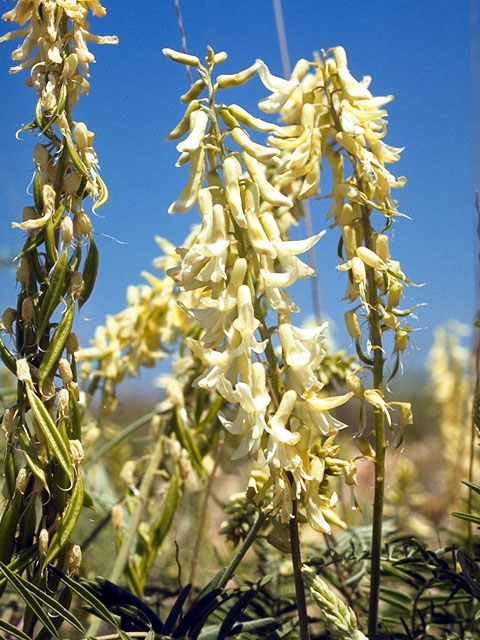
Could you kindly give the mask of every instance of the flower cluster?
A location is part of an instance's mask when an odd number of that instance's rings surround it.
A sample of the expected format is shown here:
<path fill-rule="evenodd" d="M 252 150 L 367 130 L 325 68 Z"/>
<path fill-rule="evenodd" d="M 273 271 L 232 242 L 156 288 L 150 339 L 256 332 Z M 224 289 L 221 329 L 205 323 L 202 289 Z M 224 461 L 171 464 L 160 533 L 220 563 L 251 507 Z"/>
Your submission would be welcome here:
<path fill-rule="evenodd" d="M 186 338 L 190 349 L 203 363 L 203 370 L 194 383 L 198 388 L 219 393 L 225 404 L 222 424 L 240 440 L 233 457 L 251 456 L 263 471 L 272 496 L 271 507 L 287 523 L 292 513 L 294 499 L 304 507 L 308 520 L 316 530 L 330 531 L 325 515 L 329 516 L 337 497 L 328 485 L 328 476 L 338 474 L 346 464 L 335 457 L 334 434 L 343 425 L 328 413 L 352 396 L 352 392 L 336 397 L 325 397 L 317 371 L 325 355 L 325 325 L 304 329 L 292 323 L 290 314 L 298 310 L 287 290 L 298 280 L 313 275 L 313 269 L 298 257 L 316 244 L 324 232 L 303 240 L 288 240 L 288 229 L 293 220 L 293 199 L 286 194 L 284 186 L 271 180 L 285 166 L 281 150 L 255 142 L 248 128 L 288 139 L 293 129 L 269 123 L 254 117 L 237 105 L 217 105 L 215 99 L 217 90 L 247 81 L 255 72 L 274 94 L 261 103 L 266 111 L 281 107 L 298 85 L 298 79 L 284 80 L 272 76 L 263 62 L 259 61 L 240 74 L 212 76 L 213 69 L 226 55 L 209 53 L 204 67 L 196 57 L 165 50 L 166 55 L 177 61 L 197 67 L 208 97 L 202 100 L 199 93 L 191 100 L 181 121 L 168 137 L 172 140 L 188 134 L 177 146 L 180 156 L 178 166 L 189 163 L 189 177 L 186 187 L 169 209 L 170 213 L 184 212 L 197 204 L 203 222 L 192 244 L 178 249 L 182 262 L 170 272 L 181 291 L 191 293 L 191 303 L 188 307 L 179 296 L 181 306 L 202 330 L 199 336 Z M 275 340 L 281 345 L 281 361 L 275 355 Z M 278 317 L 273 327 L 267 325 L 272 312 Z"/>
<path fill-rule="evenodd" d="M 1 558 L 8 563 L 15 544 L 17 554 L 37 540 L 43 567 L 58 557 L 65 549 L 84 500 L 83 480 L 79 468 L 84 453 L 80 440 L 82 429 L 75 354 L 79 343 L 72 330 L 75 310 L 86 302 L 94 286 L 98 264 L 98 252 L 93 240 L 90 216 L 85 210 L 90 196 L 93 210 L 106 202 L 109 193 L 98 172 L 98 161 L 93 146 L 93 135 L 84 123 L 72 121 L 72 110 L 81 95 L 88 91 L 88 65 L 95 60 L 86 43 L 116 43 L 116 38 L 96 37 L 89 32 L 87 18 L 89 11 L 101 18 L 106 12 L 97 0 L 18 0 L 14 8 L 3 15 L 5 22 L 17 22 L 21 29 L 0 37 L 0 43 L 19 37 L 24 41 L 11 53 L 16 65 L 11 68 L 12 73 L 30 69 L 27 85 L 33 87 L 37 96 L 34 120 L 22 129 L 35 131 L 44 141 L 34 145 L 33 205 L 24 208 L 22 220 L 12 225 L 28 234 L 19 256 L 16 276 L 20 289 L 16 309 L 9 308 L 2 314 L 1 331 L 9 336 L 10 348 L 0 339 L 0 357 L 19 381 L 16 403 L 5 411 L 3 418 L 9 473 L 7 510 L 17 505 L 12 524 L 11 548 Z M 66 554 L 67 570 L 79 565 L 81 553 L 75 544 Z M 18 523 L 19 536 L 15 539 L 19 514 L 26 525 Z M 83 245 L 89 247 L 82 261 Z"/>

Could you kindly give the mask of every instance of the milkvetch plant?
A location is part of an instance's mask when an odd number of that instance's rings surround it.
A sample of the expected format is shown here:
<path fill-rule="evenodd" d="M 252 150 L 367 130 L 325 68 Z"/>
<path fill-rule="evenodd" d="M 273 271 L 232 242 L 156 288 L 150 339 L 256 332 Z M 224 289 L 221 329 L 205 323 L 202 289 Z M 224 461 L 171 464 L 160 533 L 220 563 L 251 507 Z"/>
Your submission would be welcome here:
<path fill-rule="evenodd" d="M 81 442 L 82 420 L 75 354 L 79 344 L 72 330 L 75 310 L 85 304 L 92 291 L 98 267 L 98 253 L 92 234 L 91 212 L 106 202 L 109 193 L 99 173 L 97 156 L 93 147 L 93 134 L 83 122 L 73 120 L 73 110 L 81 95 L 88 93 L 88 65 L 95 60 L 87 44 L 116 44 L 117 38 L 92 35 L 87 24 L 88 13 L 101 18 L 106 12 L 98 1 L 39 2 L 18 1 L 14 8 L 3 15 L 3 21 L 19 24 L 20 28 L 3 36 L 1 42 L 22 38 L 21 44 L 13 51 L 11 73 L 30 71 L 27 85 L 34 89 L 37 99 L 33 121 L 20 130 L 34 133 L 38 139 L 33 148 L 33 204 L 24 208 L 21 219 L 11 223 L 26 235 L 24 246 L 17 257 L 16 279 L 20 288 L 16 308 L 8 308 L 2 315 L 0 354 L 3 362 L 18 379 L 17 400 L 4 411 L 2 423 L 7 442 L 5 455 L 6 501 L 0 523 L 1 561 L 18 571 L 26 569 L 30 581 L 42 589 L 46 583 L 45 567 L 53 562 L 71 573 L 81 564 L 81 548 L 69 540 L 82 508 L 90 500 L 84 489 L 80 467 L 84 456 Z M 30 608 L 25 614 L 24 631 L 32 634 L 36 619 Z"/>
<path fill-rule="evenodd" d="M 88 11 L 101 18 L 106 10 L 95 0 L 20 1 L 3 18 L 22 27 L 0 39 L 25 38 L 13 54 L 12 72 L 31 70 L 29 84 L 37 91 L 34 121 L 22 129 L 43 136 L 34 148 L 33 203 L 13 225 L 28 236 L 17 258 L 18 305 L 3 312 L 0 358 L 18 380 L 18 396 L 3 414 L 7 499 L 0 525 L 0 539 L 10 540 L 1 550 L 2 574 L 13 584 L 11 571 L 25 572 L 34 585 L 43 589 L 47 579 L 44 570 L 50 563 L 70 573 L 81 564 L 81 548 L 69 542 L 83 506 L 92 504 L 80 471 L 84 453 L 80 438 L 90 396 L 100 387 L 103 414 L 115 409 L 115 389 L 123 378 L 174 354 L 171 372 L 158 378 L 166 397 L 155 409 L 91 456 L 91 466 L 141 426 L 152 420 L 152 449 L 147 459 L 125 461 L 119 475 L 120 495 L 111 512 L 117 555 L 111 576 L 112 584 L 125 577 L 131 590 L 140 598 L 185 488 L 204 486 L 208 497 L 226 432 L 230 458 L 249 471 L 246 492 L 232 496 L 223 532 L 240 547 L 214 585 L 222 591 L 258 535 L 284 550 L 290 546 L 301 639 L 310 637 L 303 580 L 331 623 L 351 638 L 362 638 L 354 611 L 307 568 L 302 569 L 300 525 L 305 522 L 316 534 L 331 535 L 332 525 L 346 527 L 337 510 L 336 476 L 355 486 L 355 463 L 342 456 L 337 434 L 345 425 L 330 413 L 347 402 L 360 403 L 358 434 L 375 432 L 375 449 L 358 438 L 361 455 L 375 463 L 375 479 L 368 634 L 373 639 L 377 634 L 386 438 L 386 428 L 405 427 L 413 421 L 409 402 L 388 402 L 386 383 L 396 375 L 412 329 L 407 320 L 414 310 L 399 306 L 408 279 L 390 253 L 388 230 L 400 215 L 391 189 L 404 186 L 385 166 L 399 160 L 401 149 L 386 144 L 386 104 L 393 98 L 372 96 L 369 77 L 357 81 L 350 72 L 342 46 L 298 62 L 288 78 L 275 77 L 261 59 L 236 74 L 217 73 L 227 56 L 209 48 L 205 60 L 166 48 L 163 53 L 175 63 L 186 65 L 199 76 L 181 99 L 186 112 L 167 138 L 176 142 L 186 185 L 167 211 L 178 215 L 197 207 L 200 219 L 179 248 L 158 237 L 164 256 L 156 261 L 159 276 L 144 272 L 145 284 L 127 289 L 127 307 L 97 328 L 92 346 L 79 352 L 73 329 L 74 311 L 88 300 L 94 284 L 98 263 L 91 216 L 109 195 L 100 175 L 91 130 L 73 119 L 73 107 L 88 89 L 88 64 L 95 61 L 86 44 L 116 43 L 116 38 L 93 36 L 86 22 Z M 295 316 L 301 309 L 290 292 L 296 283 L 315 274 L 303 256 L 320 242 L 325 230 L 295 241 L 290 233 L 303 215 L 302 201 L 321 195 L 325 167 L 330 175 L 328 219 L 331 233 L 338 233 L 339 269 L 347 278 L 345 325 L 358 353 L 356 365 L 327 353 L 327 323 L 302 324 Z M 244 85 L 257 74 L 269 94 L 257 104 L 266 115 L 263 119 L 228 101 L 229 88 Z M 87 403 L 80 404 L 77 360 L 82 360 Z M 23 627 L 30 633 L 41 613 L 29 607 Z M 336 375 L 345 388 L 333 391 L 329 381 Z M 390 348 L 394 359 L 387 374 L 386 363 Z"/>

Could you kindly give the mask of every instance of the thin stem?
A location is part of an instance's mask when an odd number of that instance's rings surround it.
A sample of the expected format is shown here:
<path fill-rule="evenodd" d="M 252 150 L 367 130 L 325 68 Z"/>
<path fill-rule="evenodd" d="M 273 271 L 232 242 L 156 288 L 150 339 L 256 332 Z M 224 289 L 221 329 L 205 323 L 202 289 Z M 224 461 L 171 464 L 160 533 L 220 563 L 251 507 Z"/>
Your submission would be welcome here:
<path fill-rule="evenodd" d="M 245 555 L 255 540 L 259 531 L 268 517 L 263 512 L 259 512 L 257 519 L 250 530 L 241 546 L 226 569 L 218 585 L 219 588 L 223 589 L 231 578 L 232 578 L 237 568 Z"/>
<path fill-rule="evenodd" d="M 126 534 L 123 539 L 122 544 L 116 558 L 109 580 L 114 583 L 118 583 L 125 570 L 133 544 L 137 535 L 137 531 L 142 515 L 145 511 L 145 507 L 155 475 L 163 455 L 163 442 L 161 438 L 157 438 L 156 445 L 149 463 L 140 485 L 137 504 L 132 514 Z M 96 633 L 101 623 L 100 619 L 94 619 L 88 631 L 88 636 L 95 636 Z"/>
<path fill-rule="evenodd" d="M 205 526 L 207 513 L 208 503 L 211 494 L 214 478 L 220 461 L 220 457 L 224 442 L 223 439 L 218 442 L 213 469 L 209 477 L 204 496 L 197 533 L 195 540 L 193 551 L 189 578 L 188 582 L 193 585 L 195 580 L 196 572 L 201 541 Z M 189 607 L 193 594 L 193 588 L 189 593 L 187 600 L 187 608 Z"/>
<path fill-rule="evenodd" d="M 292 500 L 292 516 L 289 521 L 290 539 L 291 552 L 293 567 L 297 607 L 299 619 L 300 640 L 310 640 L 309 628 L 304 585 L 302 575 L 302 566 L 297 513 L 297 500 Z"/>

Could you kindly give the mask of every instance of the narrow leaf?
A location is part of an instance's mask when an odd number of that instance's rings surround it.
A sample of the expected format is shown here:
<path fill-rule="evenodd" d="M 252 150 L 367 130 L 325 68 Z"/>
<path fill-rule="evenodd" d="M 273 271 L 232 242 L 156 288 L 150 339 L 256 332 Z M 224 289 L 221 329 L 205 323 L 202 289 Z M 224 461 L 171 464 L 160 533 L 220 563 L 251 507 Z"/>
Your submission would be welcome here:
<path fill-rule="evenodd" d="M 115 628 L 118 628 L 118 623 L 109 610 L 85 585 L 67 576 L 55 567 L 50 566 L 49 570 L 55 574 L 69 589 L 75 593 L 91 607 L 95 615 L 108 623 Z"/>
<path fill-rule="evenodd" d="M 33 612 L 38 619 L 49 631 L 54 637 L 59 638 L 58 632 L 47 613 L 43 609 L 39 601 L 32 591 L 32 585 L 24 580 L 18 575 L 12 571 L 4 564 L 0 562 L 0 570 L 5 576 L 15 590 Z"/>
<path fill-rule="evenodd" d="M 63 438 L 56 425 L 42 401 L 40 400 L 31 387 L 27 384 L 26 391 L 28 399 L 36 420 L 42 433 L 46 440 L 50 449 L 60 465 L 64 470 L 71 481 L 73 480 L 73 469 L 66 443 Z"/>
<path fill-rule="evenodd" d="M 37 329 L 38 338 L 40 338 L 45 330 L 55 309 L 60 301 L 61 295 L 64 287 L 68 265 L 68 251 L 66 248 L 60 256 L 52 271 L 48 285 L 39 310 Z"/>
<path fill-rule="evenodd" d="M 84 269 L 82 274 L 84 286 L 78 301 L 79 307 L 80 309 L 90 296 L 96 280 L 99 263 L 99 255 L 98 250 L 92 236 L 90 235 L 90 243 L 88 252 L 85 260 Z"/>
<path fill-rule="evenodd" d="M 78 519 L 84 502 L 84 488 L 82 476 L 77 474 L 70 500 L 64 513 L 62 519 L 60 526 L 53 536 L 43 563 L 44 568 L 47 564 L 51 563 L 68 542 Z"/>
<path fill-rule="evenodd" d="M 74 303 L 72 302 L 65 312 L 60 322 L 56 328 L 47 350 L 40 365 L 38 373 L 38 381 L 41 389 L 43 383 L 52 370 L 55 364 L 59 358 L 64 348 L 67 339 L 72 327 L 74 315 Z"/>

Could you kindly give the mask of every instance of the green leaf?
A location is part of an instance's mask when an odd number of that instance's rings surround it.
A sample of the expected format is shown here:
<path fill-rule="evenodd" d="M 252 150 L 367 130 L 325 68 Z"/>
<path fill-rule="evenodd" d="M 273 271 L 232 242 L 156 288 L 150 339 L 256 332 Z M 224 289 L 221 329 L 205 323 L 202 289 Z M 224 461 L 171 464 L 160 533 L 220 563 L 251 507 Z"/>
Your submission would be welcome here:
<path fill-rule="evenodd" d="M 75 481 L 70 500 L 64 513 L 59 527 L 53 536 L 43 563 L 44 568 L 48 564 L 52 562 L 68 542 L 78 519 L 84 502 L 84 488 L 82 476 L 78 474 Z"/>
<path fill-rule="evenodd" d="M 48 285 L 39 310 L 37 328 L 38 340 L 42 336 L 49 322 L 52 315 L 60 300 L 65 284 L 68 265 L 68 249 L 65 248 L 52 270 Z"/>
<path fill-rule="evenodd" d="M 218 636 L 218 640 L 224 640 L 229 635 L 232 628 L 235 623 L 244 610 L 255 596 L 256 591 L 255 589 L 251 589 L 243 594 L 240 598 L 230 610 L 222 623 Z"/>
<path fill-rule="evenodd" d="M 32 585 L 15 573 L 2 563 L 0 563 L 0 569 L 15 590 L 33 612 L 38 619 L 44 626 L 54 637 L 59 638 L 58 632 L 47 613 L 43 609 L 39 601 L 33 592 Z"/>
<path fill-rule="evenodd" d="M 108 623 L 116 629 L 118 629 L 118 622 L 112 615 L 106 606 L 86 587 L 81 583 L 67 576 L 57 569 L 57 568 L 50 566 L 49 571 L 53 572 L 69 589 L 75 593 L 89 605 L 93 611 L 95 615 Z"/>
<path fill-rule="evenodd" d="M 15 626 L 4 620 L 0 619 L 0 629 L 8 633 L 9 636 L 13 636 L 19 640 L 31 640 L 30 636 L 29 636 Z"/>
<path fill-rule="evenodd" d="M 57 460 L 66 473 L 71 482 L 73 479 L 73 468 L 67 446 L 60 432 L 45 406 L 32 389 L 30 385 L 26 385 L 26 392 L 30 405 L 40 429 L 47 442 L 50 449 Z"/>
<path fill-rule="evenodd" d="M 85 630 L 81 623 L 69 610 L 54 598 L 34 584 L 26 580 L 20 576 L 16 576 L 23 584 L 26 589 L 30 590 L 31 594 L 37 598 L 42 603 L 49 608 L 65 621 L 69 623 L 81 633 L 84 634 Z"/>
<path fill-rule="evenodd" d="M 191 584 L 187 584 L 183 589 L 178 596 L 174 604 L 171 609 L 169 614 L 163 625 L 162 632 L 165 636 L 171 634 L 174 629 L 175 624 L 182 611 L 183 605 L 191 590 L 192 586 Z"/>
<path fill-rule="evenodd" d="M 179 496 L 180 478 L 180 474 L 178 465 L 176 465 L 171 476 L 168 490 L 162 511 L 161 516 L 158 518 L 153 527 L 154 542 L 156 549 L 160 546 L 164 539 L 171 525 L 178 501 Z"/>
<path fill-rule="evenodd" d="M 64 313 L 60 322 L 56 328 L 47 350 L 40 365 L 38 373 L 38 379 L 39 387 L 42 388 L 43 383 L 52 370 L 55 364 L 59 358 L 64 348 L 67 339 L 70 333 L 72 327 L 74 316 L 74 303 L 72 302 Z"/>
<path fill-rule="evenodd" d="M 451 512 L 451 514 L 450 515 L 467 521 L 476 524 L 480 525 L 480 517 L 471 514 L 459 512 Z"/>
<path fill-rule="evenodd" d="M 86 257 L 82 275 L 83 279 L 83 288 L 78 300 L 79 309 L 83 306 L 90 296 L 94 287 L 98 271 L 99 263 L 99 255 L 98 250 L 91 234 L 89 235 L 90 242 L 89 249 Z"/>

